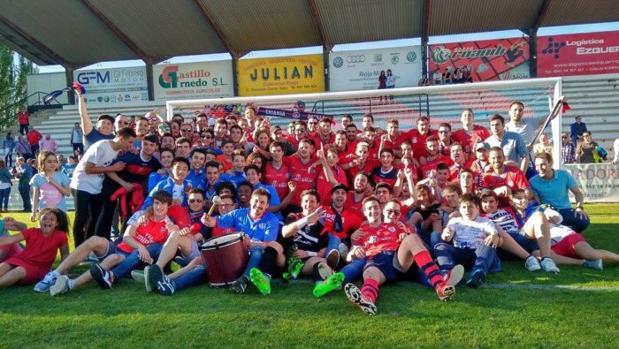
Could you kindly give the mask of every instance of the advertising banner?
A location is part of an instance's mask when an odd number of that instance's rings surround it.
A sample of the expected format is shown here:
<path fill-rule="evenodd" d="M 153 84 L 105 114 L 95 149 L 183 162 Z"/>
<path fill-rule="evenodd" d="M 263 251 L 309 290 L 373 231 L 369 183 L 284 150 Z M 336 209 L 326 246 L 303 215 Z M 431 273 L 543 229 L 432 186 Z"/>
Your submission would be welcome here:
<path fill-rule="evenodd" d="M 616 164 L 608 163 L 602 163 L 600 164 L 571 164 L 563 165 L 563 168 L 569 171 L 575 179 L 579 182 L 584 193 L 585 202 L 619 202 L 619 168 Z"/>
<path fill-rule="evenodd" d="M 502 39 L 430 45 L 429 64 L 429 70 L 430 78 L 434 80 L 440 76 L 436 72 L 444 75 L 447 71 L 450 78 L 454 79 L 458 76 L 463 76 L 463 81 L 452 81 L 459 82 L 499 80 L 508 80 L 530 78 L 529 65 L 529 45 L 527 39 L 523 38 Z"/>
<path fill-rule="evenodd" d="M 329 56 L 329 86 L 331 91 L 360 90 L 417 86 L 422 71 L 421 46 L 412 46 L 408 47 L 335 52 L 331 52 Z"/>
<path fill-rule="evenodd" d="M 160 101 L 183 99 L 189 99 L 227 97 L 234 97 L 232 73 L 232 61 L 213 61 L 211 62 L 188 63 L 178 64 L 163 64 L 153 66 L 153 73 L 155 100 Z"/>
<path fill-rule="evenodd" d="M 323 92 L 325 87 L 324 80 L 324 69 L 323 56 L 319 54 L 317 55 L 308 55 L 252 59 L 240 59 L 237 66 L 238 70 L 239 96 L 251 96 L 268 95 Z"/>
<path fill-rule="evenodd" d="M 74 73 L 74 79 L 80 83 L 86 90 L 85 98 L 88 104 L 114 104 L 141 101 L 147 101 L 148 97 L 145 67 L 125 67 L 121 68 L 101 69 L 76 70 Z"/>
<path fill-rule="evenodd" d="M 539 37 L 537 45 L 537 73 L 539 77 L 582 75 L 619 73 L 619 31 L 613 32 L 604 32 L 581 34 L 558 35 Z"/>

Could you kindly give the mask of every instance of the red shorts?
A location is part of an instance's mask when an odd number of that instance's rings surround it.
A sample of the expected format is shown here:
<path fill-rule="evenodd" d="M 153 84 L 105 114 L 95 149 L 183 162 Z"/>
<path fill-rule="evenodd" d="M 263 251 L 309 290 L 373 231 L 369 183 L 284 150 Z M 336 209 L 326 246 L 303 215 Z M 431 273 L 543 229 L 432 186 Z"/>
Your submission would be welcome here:
<path fill-rule="evenodd" d="M 42 267 L 34 265 L 18 257 L 12 257 L 4 262 L 15 267 L 22 267 L 25 269 L 26 273 L 25 277 L 18 283 L 22 284 L 32 284 L 36 283 L 45 277 L 45 276 L 50 270 L 50 266 L 46 267 Z"/>
<path fill-rule="evenodd" d="M 578 242 L 586 241 L 582 235 L 574 232 L 574 233 L 570 234 L 565 237 L 559 242 L 551 247 L 552 251 L 559 255 L 579 259 L 580 257 L 576 254 L 575 247 Z"/>

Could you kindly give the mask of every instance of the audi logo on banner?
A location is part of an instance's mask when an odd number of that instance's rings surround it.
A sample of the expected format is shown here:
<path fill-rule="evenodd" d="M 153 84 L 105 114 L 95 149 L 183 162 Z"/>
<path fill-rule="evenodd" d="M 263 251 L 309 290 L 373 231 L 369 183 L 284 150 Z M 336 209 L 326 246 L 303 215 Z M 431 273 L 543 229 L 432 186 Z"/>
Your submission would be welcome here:
<path fill-rule="evenodd" d="M 361 63 L 365 62 L 366 58 L 365 55 L 352 55 L 346 57 L 346 62 L 349 63 Z"/>

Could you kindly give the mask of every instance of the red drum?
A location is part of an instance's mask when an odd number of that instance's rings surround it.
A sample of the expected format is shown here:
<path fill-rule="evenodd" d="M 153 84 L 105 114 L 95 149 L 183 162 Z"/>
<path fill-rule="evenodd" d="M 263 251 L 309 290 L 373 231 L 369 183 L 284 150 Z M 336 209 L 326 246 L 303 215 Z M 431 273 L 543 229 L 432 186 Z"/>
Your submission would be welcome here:
<path fill-rule="evenodd" d="M 248 250 L 249 240 L 241 233 L 233 233 L 209 239 L 201 245 L 200 249 L 207 268 L 207 278 L 210 286 L 216 287 L 227 286 L 241 276 L 248 262 Z"/>

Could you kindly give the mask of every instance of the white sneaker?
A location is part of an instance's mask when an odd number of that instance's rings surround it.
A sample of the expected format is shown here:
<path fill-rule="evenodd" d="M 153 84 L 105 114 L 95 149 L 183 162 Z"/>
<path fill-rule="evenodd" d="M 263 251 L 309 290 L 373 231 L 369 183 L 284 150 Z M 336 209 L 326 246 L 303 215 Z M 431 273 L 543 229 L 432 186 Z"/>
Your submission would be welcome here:
<path fill-rule="evenodd" d="M 546 272 L 553 273 L 558 273 L 561 271 L 560 270 L 552 259 L 548 257 L 546 257 L 541 260 L 540 264 L 542 269 Z"/>
<path fill-rule="evenodd" d="M 34 291 L 36 292 L 45 293 L 43 292 L 48 292 L 50 288 L 56 281 L 59 275 L 56 271 L 49 271 L 45 276 L 45 277 L 34 286 Z"/>
<path fill-rule="evenodd" d="M 71 289 L 70 286 L 70 282 L 69 277 L 65 275 L 62 275 L 57 278 L 55 283 L 50 287 L 49 291 L 51 296 L 55 296 L 61 294 L 66 293 Z"/>
<path fill-rule="evenodd" d="M 603 269 L 603 263 L 602 259 L 596 259 L 594 260 L 586 260 L 583 264 L 583 266 L 593 269 L 602 271 Z"/>
<path fill-rule="evenodd" d="M 538 259 L 534 256 L 533 255 L 529 255 L 525 261 L 525 268 L 529 271 L 533 272 L 541 270 L 542 268 Z"/>

